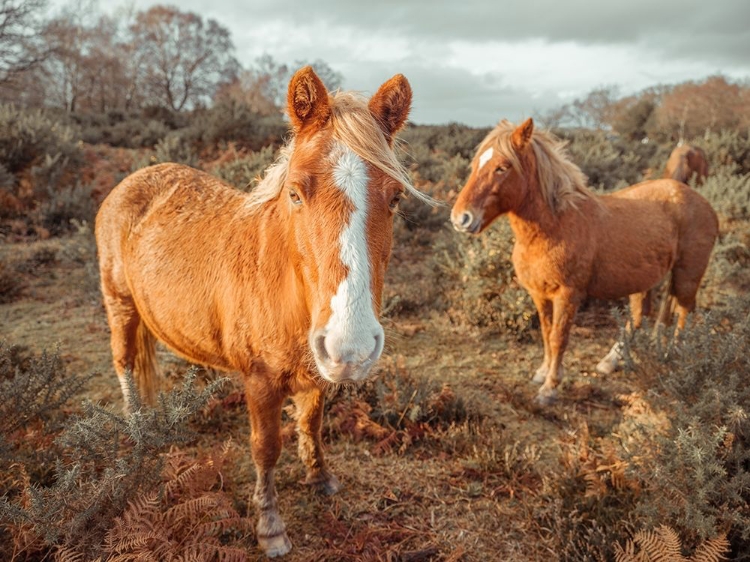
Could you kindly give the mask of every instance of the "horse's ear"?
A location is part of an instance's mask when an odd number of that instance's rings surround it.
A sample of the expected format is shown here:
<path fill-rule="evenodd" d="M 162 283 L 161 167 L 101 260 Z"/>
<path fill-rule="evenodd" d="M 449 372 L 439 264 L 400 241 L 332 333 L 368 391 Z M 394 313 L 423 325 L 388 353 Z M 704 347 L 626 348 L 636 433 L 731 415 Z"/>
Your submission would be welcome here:
<path fill-rule="evenodd" d="M 322 126 L 330 116 L 331 112 L 327 89 L 320 79 L 315 73 L 311 66 L 305 66 L 296 72 L 291 79 L 288 86 L 287 111 L 296 134 L 308 125 Z"/>
<path fill-rule="evenodd" d="M 517 150 L 521 150 L 527 146 L 532 136 L 534 126 L 532 118 L 529 118 L 514 130 L 511 137 L 512 143 Z"/>
<path fill-rule="evenodd" d="M 382 85 L 369 101 L 369 110 L 379 123 L 389 144 L 393 143 L 393 136 L 404 126 L 411 107 L 412 91 L 408 81 L 402 74 L 397 74 Z"/>

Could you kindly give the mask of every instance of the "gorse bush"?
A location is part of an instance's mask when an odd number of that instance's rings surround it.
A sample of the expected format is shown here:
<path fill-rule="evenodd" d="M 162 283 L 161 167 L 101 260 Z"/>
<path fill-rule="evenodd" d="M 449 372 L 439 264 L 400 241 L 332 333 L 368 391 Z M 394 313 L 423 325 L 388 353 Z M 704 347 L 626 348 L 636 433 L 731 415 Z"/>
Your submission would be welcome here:
<path fill-rule="evenodd" d="M 736 165 L 725 165 L 715 167 L 711 170 L 703 185 L 698 189 L 708 200 L 717 212 L 727 218 L 734 220 L 750 220 L 750 172 L 742 174 Z"/>
<path fill-rule="evenodd" d="M 152 491 L 160 481 L 163 467 L 162 453 L 175 444 L 188 442 L 193 437 L 186 421 L 204 406 L 221 380 L 198 392 L 194 385 L 195 373 L 189 373 L 182 387 L 161 396 L 157 408 L 143 408 L 136 399 L 133 414 L 121 415 L 108 408 L 86 403 L 82 413 L 68 418 L 61 409 L 82 387 L 84 379 L 66 374 L 58 355 L 44 355 L 38 360 L 21 358 L 15 348 L 3 347 L 1 353 L 0 369 L 3 416 L 3 436 L 11 441 L 3 447 L 2 462 L 12 476 L 3 480 L 4 496 L 0 501 L 0 520 L 16 551 L 25 550 L 27 554 L 59 549 L 92 559 L 102 553 L 106 535 L 131 502 L 144 493 Z M 38 465 L 29 461 L 27 448 L 34 448 L 38 454 L 48 453 L 43 474 Z"/>
<path fill-rule="evenodd" d="M 446 271 L 453 271 L 450 293 L 451 306 L 449 312 L 451 319 L 456 322 L 495 331 L 504 331 L 512 334 L 519 339 L 529 338 L 536 321 L 535 308 L 528 294 L 517 282 L 511 258 L 515 241 L 509 222 L 505 219 L 500 219 L 479 237 L 456 237 L 456 245 L 453 255 L 447 255 Z"/>
<path fill-rule="evenodd" d="M 638 455 L 629 460 L 643 480 L 644 491 L 636 511 L 647 529 L 668 523 L 692 547 L 723 532 L 728 534 L 736 560 L 750 559 L 750 424 L 750 389 L 745 381 L 750 368 L 750 317 L 747 297 L 737 297 L 724 312 L 726 320 L 714 315 L 682 332 L 676 342 L 665 346 L 659 340 L 649 346 L 644 334 L 637 334 L 635 344 L 625 346 L 627 363 L 652 389 L 651 402 L 655 410 L 662 410 L 669 422 L 665 431 L 641 435 L 642 441 L 653 443 L 650 447 L 641 448 Z"/>
<path fill-rule="evenodd" d="M 11 105 L 0 105 L 0 163 L 10 173 L 17 174 L 47 156 L 54 158 L 72 170 L 80 163 L 81 155 L 78 133 L 71 127 L 63 125 L 60 121 L 47 116 L 42 110 L 31 110 L 21 109 Z"/>
<path fill-rule="evenodd" d="M 276 152 L 273 146 L 269 145 L 255 152 L 253 152 L 217 166 L 213 169 L 212 173 L 229 184 L 239 189 L 246 191 L 252 190 L 257 180 L 268 166 L 273 163 L 276 157 Z"/>

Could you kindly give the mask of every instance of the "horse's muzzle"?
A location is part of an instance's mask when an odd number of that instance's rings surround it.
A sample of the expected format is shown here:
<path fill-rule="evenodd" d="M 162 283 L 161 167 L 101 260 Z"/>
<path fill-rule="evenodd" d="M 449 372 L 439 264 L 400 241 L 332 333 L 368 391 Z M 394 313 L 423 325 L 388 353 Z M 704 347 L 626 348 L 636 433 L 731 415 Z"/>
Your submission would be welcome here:
<path fill-rule="evenodd" d="M 482 218 L 481 214 L 475 215 L 469 210 L 465 210 L 461 212 L 454 212 L 451 213 L 451 221 L 453 226 L 456 231 L 466 233 L 475 234 L 479 232 L 481 228 Z"/>
<path fill-rule="evenodd" d="M 373 330 L 372 338 L 363 338 L 356 342 L 342 342 L 325 333 L 325 329 L 317 330 L 311 337 L 311 346 L 318 370 L 322 377 L 332 383 L 355 382 L 363 380 L 369 375 L 372 368 L 379 358 L 383 350 L 384 344 L 384 333 L 379 325 L 377 330 Z"/>

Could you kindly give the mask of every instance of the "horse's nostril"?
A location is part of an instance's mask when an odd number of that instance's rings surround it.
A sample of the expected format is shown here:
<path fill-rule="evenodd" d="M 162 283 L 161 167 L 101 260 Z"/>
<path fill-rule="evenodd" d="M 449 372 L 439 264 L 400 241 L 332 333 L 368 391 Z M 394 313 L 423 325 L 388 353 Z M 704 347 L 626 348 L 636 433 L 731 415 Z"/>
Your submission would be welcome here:
<path fill-rule="evenodd" d="M 463 227 L 468 227 L 471 223 L 473 219 L 473 215 L 470 212 L 466 211 L 461 215 L 460 224 Z"/>
<path fill-rule="evenodd" d="M 314 337 L 314 349 L 319 358 L 324 361 L 330 358 L 329 354 L 325 346 L 325 334 L 320 334 Z"/>

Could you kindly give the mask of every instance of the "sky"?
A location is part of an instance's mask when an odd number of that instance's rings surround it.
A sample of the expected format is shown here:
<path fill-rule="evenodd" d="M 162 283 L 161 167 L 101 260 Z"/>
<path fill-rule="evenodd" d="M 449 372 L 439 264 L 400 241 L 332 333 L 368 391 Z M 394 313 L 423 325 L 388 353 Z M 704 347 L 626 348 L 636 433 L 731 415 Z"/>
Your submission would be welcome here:
<path fill-rule="evenodd" d="M 231 31 L 238 59 L 245 67 L 266 52 L 279 62 L 322 59 L 344 76 L 344 88 L 372 94 L 380 84 L 396 73 L 403 73 L 412 85 L 414 96 L 411 121 L 426 124 L 457 122 L 475 126 L 490 126 L 503 117 L 514 121 L 541 114 L 603 86 L 617 86 L 624 96 L 653 85 L 703 79 L 719 73 L 736 80 L 750 80 L 750 0 L 493 0 L 456 0 L 448 2 L 433 0 L 186 0 L 175 1 L 129 0 L 138 11 L 158 3 L 169 3 L 218 21 Z"/>

